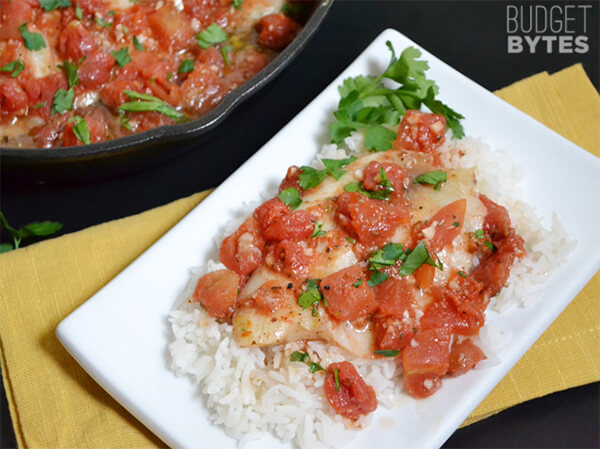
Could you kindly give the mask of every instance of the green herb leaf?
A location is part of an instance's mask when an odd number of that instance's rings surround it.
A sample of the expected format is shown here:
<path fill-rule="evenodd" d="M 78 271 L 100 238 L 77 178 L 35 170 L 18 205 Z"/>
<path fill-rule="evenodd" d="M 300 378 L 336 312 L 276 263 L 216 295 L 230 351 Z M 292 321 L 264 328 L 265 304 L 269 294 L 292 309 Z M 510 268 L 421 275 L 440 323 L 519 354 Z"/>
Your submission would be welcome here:
<path fill-rule="evenodd" d="M 306 190 L 318 186 L 324 179 L 327 174 L 325 170 L 317 170 L 311 167 L 307 166 L 302 166 L 301 171 L 299 175 L 299 184 L 302 189 Z"/>
<path fill-rule="evenodd" d="M 386 151 L 392 148 L 391 141 L 395 140 L 397 136 L 394 132 L 383 126 L 379 125 L 375 125 L 370 127 L 366 129 L 365 134 L 365 138 L 364 143 L 367 148 L 372 151 Z"/>
<path fill-rule="evenodd" d="M 14 78 L 18 76 L 24 69 L 25 65 L 22 61 L 18 60 L 14 60 L 1 67 L 0 70 L 2 72 L 12 72 L 10 77 Z"/>
<path fill-rule="evenodd" d="M 399 350 L 394 350 L 387 349 L 383 350 L 378 350 L 374 351 L 374 353 L 385 357 L 393 357 L 397 356 L 400 352 Z"/>
<path fill-rule="evenodd" d="M 82 117 L 78 116 L 73 116 L 69 121 L 70 123 L 74 123 L 73 127 L 73 131 L 78 140 L 86 144 L 90 144 L 91 140 L 90 139 L 90 134 L 88 126 L 86 122 Z"/>
<path fill-rule="evenodd" d="M 112 26 L 113 24 L 112 22 L 108 21 L 107 21 L 103 18 L 97 18 L 98 17 L 94 18 L 94 20 L 96 23 L 102 27 L 103 27 L 107 28 Z"/>
<path fill-rule="evenodd" d="M 384 200 L 388 199 L 394 189 L 384 189 L 380 190 L 372 191 L 365 189 L 362 183 L 353 182 L 345 185 L 344 190 L 348 192 L 355 192 L 360 193 L 365 196 L 369 198 L 374 199 Z"/>
<path fill-rule="evenodd" d="M 458 222 L 454 222 L 452 226 L 454 227 L 458 227 L 460 226 L 460 222 L 456 221 Z"/>
<path fill-rule="evenodd" d="M 322 295 L 318 289 L 310 289 L 301 294 L 298 298 L 297 302 L 304 310 L 320 302 L 322 298 Z"/>
<path fill-rule="evenodd" d="M 61 114 L 67 111 L 72 109 L 73 105 L 74 96 L 74 92 L 73 88 L 69 88 L 68 90 L 58 89 L 54 97 L 52 105 L 51 114 L 57 113 Z"/>
<path fill-rule="evenodd" d="M 72 6 L 70 0 L 39 0 L 40 6 L 46 11 L 52 11 L 58 8 L 59 7 L 63 7 L 63 8 Z"/>
<path fill-rule="evenodd" d="M 83 12 L 78 3 L 75 10 L 75 15 L 78 20 L 82 20 L 83 18 Z"/>
<path fill-rule="evenodd" d="M 402 276 L 410 275 L 411 274 L 428 260 L 430 257 L 428 250 L 423 241 L 420 241 L 417 245 L 410 253 L 405 260 L 400 268 L 399 273 Z"/>
<path fill-rule="evenodd" d="M 63 66 L 67 80 L 69 88 L 70 88 L 78 84 L 78 76 L 77 72 L 78 70 L 78 64 L 73 63 L 69 61 L 64 61 Z"/>
<path fill-rule="evenodd" d="M 34 237 L 44 237 L 55 233 L 62 229 L 63 225 L 62 223 L 50 221 L 44 221 L 42 222 L 34 222 L 27 224 L 19 229 L 19 234 L 21 238 Z"/>
<path fill-rule="evenodd" d="M 297 22 L 302 22 L 306 15 L 307 11 L 306 5 L 301 2 L 296 2 L 292 3 L 285 3 L 281 8 L 281 12 L 288 17 L 289 17 Z"/>
<path fill-rule="evenodd" d="M 468 277 L 467 276 L 466 273 L 465 273 L 462 271 L 458 271 L 457 274 L 464 278 Z"/>
<path fill-rule="evenodd" d="M 164 115 L 177 121 L 182 121 L 187 118 L 184 114 L 178 111 L 168 104 L 156 97 L 150 95 L 128 90 L 123 90 L 124 93 L 131 98 L 140 100 L 142 101 L 133 101 L 124 103 L 118 107 L 119 111 L 138 112 L 149 111 L 153 111 L 161 113 Z"/>
<path fill-rule="evenodd" d="M 299 191 L 295 188 L 291 187 L 282 191 L 278 196 L 281 201 L 285 204 L 295 210 L 302 202 Z"/>
<path fill-rule="evenodd" d="M 356 243 L 356 240 L 348 236 L 345 237 L 345 238 L 349 243 L 354 244 Z"/>
<path fill-rule="evenodd" d="M 352 284 L 355 288 L 357 288 L 361 286 L 363 282 L 363 280 L 364 279 L 360 278 Z"/>
<path fill-rule="evenodd" d="M 139 40 L 137 36 L 134 36 L 133 39 L 134 46 L 137 50 L 144 51 L 145 49 Z"/>
<path fill-rule="evenodd" d="M 233 50 L 234 52 L 234 47 L 231 45 L 226 45 L 221 48 L 221 54 L 223 58 L 225 64 L 228 68 L 230 66 L 230 62 L 229 55 Z"/>
<path fill-rule="evenodd" d="M 7 242 L 5 243 L 1 243 L 0 246 L 0 254 L 3 253 L 13 250 L 13 244 Z"/>
<path fill-rule="evenodd" d="M 36 110 L 41 108 L 45 106 L 46 104 L 46 102 L 41 102 L 37 104 L 34 106 L 34 110 L 35 108 Z"/>
<path fill-rule="evenodd" d="M 43 36 L 39 33 L 29 32 L 27 28 L 27 21 L 18 28 L 21 35 L 24 41 L 24 45 L 28 50 L 37 51 L 47 47 L 46 43 Z"/>
<path fill-rule="evenodd" d="M 227 40 L 228 36 L 224 30 L 216 23 L 212 23 L 209 27 L 199 33 L 197 37 L 198 45 L 203 48 L 206 49 L 210 47 L 215 44 L 223 42 Z"/>
<path fill-rule="evenodd" d="M 336 391 L 340 392 L 340 384 L 338 374 L 338 369 L 336 368 L 334 368 L 334 377 L 336 389 Z"/>
<path fill-rule="evenodd" d="M 308 353 L 298 352 L 300 351 L 294 351 L 290 356 L 290 361 L 293 362 L 310 362 L 310 357 Z"/>
<path fill-rule="evenodd" d="M 327 234 L 327 231 L 323 231 L 322 229 L 323 227 L 323 223 L 316 223 L 314 230 L 311 236 L 313 238 L 319 237 Z"/>
<path fill-rule="evenodd" d="M 243 2 L 243 0 L 232 0 L 232 3 L 235 9 L 240 10 L 242 6 Z"/>
<path fill-rule="evenodd" d="M 415 184 L 419 183 L 424 184 L 433 185 L 435 190 L 439 190 L 442 183 L 446 182 L 447 178 L 447 173 L 439 169 L 434 171 L 430 172 L 417 176 L 413 182 Z"/>
<path fill-rule="evenodd" d="M 435 99 L 435 92 L 433 87 L 430 87 L 423 103 L 434 113 L 439 114 L 445 117 L 447 125 L 452 131 L 455 138 L 460 139 L 465 136 L 464 129 L 460 121 L 465 117 L 440 101 Z"/>
<path fill-rule="evenodd" d="M 315 362 L 311 362 L 309 366 L 309 371 L 312 373 L 314 373 L 318 371 L 325 371 L 323 367 L 319 364 Z"/>
<path fill-rule="evenodd" d="M 194 70 L 194 61 L 191 59 L 185 59 L 187 60 L 183 60 L 179 67 L 178 72 L 179 73 L 186 73 L 190 72 Z"/>
<path fill-rule="evenodd" d="M 322 159 L 322 162 L 326 168 L 326 173 L 332 176 L 336 181 L 340 179 L 346 172 L 342 168 L 356 160 L 356 157 L 352 157 L 345 159 Z"/>
<path fill-rule="evenodd" d="M 484 244 L 490 251 L 494 251 L 496 248 L 492 243 L 487 240 L 484 243 Z"/>
<path fill-rule="evenodd" d="M 389 277 L 386 273 L 378 271 L 374 271 L 371 275 L 369 280 L 367 281 L 367 285 L 372 288 L 382 283 L 388 279 Z"/>
<path fill-rule="evenodd" d="M 129 122 L 130 120 L 128 117 L 124 116 L 122 116 L 120 121 L 121 125 L 121 126 L 129 131 L 133 131 L 133 129 Z"/>
<path fill-rule="evenodd" d="M 478 229 L 473 233 L 476 239 L 481 239 L 485 238 L 484 231 L 482 229 Z"/>
<path fill-rule="evenodd" d="M 121 50 L 111 52 L 120 68 L 123 68 L 127 63 L 131 62 L 131 59 L 129 55 L 129 49 L 128 47 L 124 47 L 120 49 Z"/>

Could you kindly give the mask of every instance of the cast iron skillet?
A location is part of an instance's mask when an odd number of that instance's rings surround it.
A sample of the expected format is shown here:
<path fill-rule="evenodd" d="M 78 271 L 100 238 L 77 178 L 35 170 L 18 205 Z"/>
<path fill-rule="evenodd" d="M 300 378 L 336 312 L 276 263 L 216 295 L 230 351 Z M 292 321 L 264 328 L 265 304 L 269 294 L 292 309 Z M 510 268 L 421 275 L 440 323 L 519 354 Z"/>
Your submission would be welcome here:
<path fill-rule="evenodd" d="M 257 92 L 280 73 L 302 50 L 315 33 L 332 5 L 333 0 L 318 0 L 310 17 L 301 31 L 291 44 L 287 47 L 257 75 L 226 96 L 217 107 L 207 114 L 188 123 L 165 126 L 120 138 L 92 144 L 52 149 L 28 149 L 0 148 L 0 159 L 3 175 L 25 181 L 71 180 L 97 178 L 121 174 L 145 168 L 156 163 L 160 154 L 168 154 L 170 158 L 207 140 L 207 134 L 218 125 L 242 102 Z M 194 138 L 194 145 L 182 145 L 182 141 L 189 140 Z"/>

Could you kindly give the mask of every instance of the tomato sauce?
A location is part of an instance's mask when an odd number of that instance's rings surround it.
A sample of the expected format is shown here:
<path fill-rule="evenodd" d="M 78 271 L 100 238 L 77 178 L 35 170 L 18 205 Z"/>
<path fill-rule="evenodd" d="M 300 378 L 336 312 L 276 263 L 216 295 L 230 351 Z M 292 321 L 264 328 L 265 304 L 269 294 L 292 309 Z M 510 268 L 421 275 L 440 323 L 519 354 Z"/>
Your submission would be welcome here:
<path fill-rule="evenodd" d="M 70 6 L 43 7 L 38 0 L 0 0 L 0 146 L 28 148 L 33 147 L 45 148 L 94 143 L 148 130 L 160 126 L 192 120 L 212 110 L 224 97 L 256 74 L 296 37 L 303 26 L 282 12 L 287 11 L 284 0 L 183 0 L 179 2 L 151 0 L 70 0 Z M 310 12 L 310 3 L 295 4 L 294 10 L 303 18 Z"/>

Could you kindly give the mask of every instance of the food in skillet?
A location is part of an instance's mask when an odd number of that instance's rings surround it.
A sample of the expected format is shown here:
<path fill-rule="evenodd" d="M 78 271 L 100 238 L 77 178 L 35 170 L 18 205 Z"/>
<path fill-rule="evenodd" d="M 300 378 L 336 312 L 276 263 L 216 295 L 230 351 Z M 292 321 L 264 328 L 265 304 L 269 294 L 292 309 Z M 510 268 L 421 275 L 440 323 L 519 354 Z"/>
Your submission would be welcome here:
<path fill-rule="evenodd" d="M 393 51 L 391 63 L 381 77 L 360 76 L 346 80 L 339 88 L 341 98 L 329 133 L 333 143 L 325 146 L 311 166 L 290 166 L 277 192 L 249 212 L 244 221 L 219 242 L 219 264 L 212 262 L 195 276 L 184 305 L 173 311 L 170 319 L 175 338 L 170 347 L 173 370 L 190 375 L 200 384 L 213 420 L 234 437 L 245 441 L 269 430 L 283 440 L 294 440 L 300 447 L 341 446 L 352 438 L 352 429 L 365 426 L 379 404 L 392 408 L 406 393 L 416 399 L 427 398 L 443 387 L 444 378 L 462 375 L 494 358 L 484 317 L 489 304 L 499 307 L 524 297 L 553 268 L 549 258 L 565 246 L 565 235 L 557 223 L 552 232 L 545 231 L 511 193 L 518 180 L 505 156 L 488 150 L 480 142 L 463 137 L 462 116 L 437 99 L 438 86 L 424 75 L 427 65 L 415 48 L 406 48 L 398 58 Z"/>
<path fill-rule="evenodd" d="M 0 146 L 29 148 L 66 146 L 94 143 L 196 118 L 210 111 L 230 92 L 255 75 L 292 41 L 301 28 L 300 23 L 310 11 L 311 2 L 286 3 L 279 0 L 0 0 Z"/>

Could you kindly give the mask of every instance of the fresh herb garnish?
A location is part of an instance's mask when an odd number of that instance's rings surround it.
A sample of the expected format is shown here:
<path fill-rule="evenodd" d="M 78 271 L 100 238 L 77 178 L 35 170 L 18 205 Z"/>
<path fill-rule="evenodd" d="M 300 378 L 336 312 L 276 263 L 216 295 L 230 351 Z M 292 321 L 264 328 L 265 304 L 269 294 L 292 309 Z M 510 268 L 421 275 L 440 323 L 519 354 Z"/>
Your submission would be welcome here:
<path fill-rule="evenodd" d="M 298 351 L 294 351 L 290 356 L 290 361 L 293 362 L 310 362 L 310 357 L 308 353 L 303 353 Z"/>
<path fill-rule="evenodd" d="M 386 350 L 378 350 L 374 351 L 374 353 L 385 357 L 394 357 L 396 356 L 401 352 L 398 350 L 384 349 Z"/>
<path fill-rule="evenodd" d="M 59 7 L 63 7 L 63 8 L 72 6 L 70 0 L 39 0 L 40 5 L 45 11 L 49 12 L 54 10 L 58 8 Z"/>
<path fill-rule="evenodd" d="M 318 186 L 328 174 L 336 180 L 338 180 L 347 172 L 342 168 L 355 161 L 357 157 L 352 157 L 345 159 L 321 159 L 326 169 L 318 170 L 308 166 L 302 166 L 299 176 L 299 185 L 304 190 Z"/>
<path fill-rule="evenodd" d="M 308 279 L 306 282 L 306 291 L 301 294 L 298 298 L 297 303 L 304 309 L 311 307 L 316 307 L 323 298 L 318 282 L 320 282 L 320 279 Z"/>
<path fill-rule="evenodd" d="M 121 126 L 129 131 L 133 131 L 133 129 L 129 122 L 130 120 L 128 117 L 124 116 L 122 116 L 120 120 Z"/>
<path fill-rule="evenodd" d="M 121 104 L 118 108 L 121 111 L 135 112 L 152 111 L 159 112 L 176 121 L 182 121 L 187 118 L 184 114 L 178 111 L 165 102 L 156 97 L 150 95 L 128 90 L 122 91 L 129 97 L 139 101 L 132 101 Z"/>
<path fill-rule="evenodd" d="M 235 48 L 231 45 L 226 45 L 221 48 L 221 54 L 223 58 L 225 64 L 228 68 L 230 66 L 230 62 L 229 55 L 234 49 Z"/>
<path fill-rule="evenodd" d="M 485 238 L 484 231 L 482 229 L 478 229 L 473 233 L 475 238 L 480 239 L 481 239 Z"/>
<path fill-rule="evenodd" d="M 460 226 L 460 222 L 454 222 L 452 226 L 454 227 L 458 227 Z"/>
<path fill-rule="evenodd" d="M 85 144 L 90 144 L 91 140 L 90 139 L 90 134 L 88 126 L 86 122 L 82 117 L 78 116 L 73 116 L 69 121 L 69 123 L 74 123 L 73 128 L 73 132 L 77 138 L 79 140 Z"/>
<path fill-rule="evenodd" d="M 82 20 L 83 18 L 83 12 L 81 8 L 78 3 L 75 10 L 75 15 L 78 20 Z"/>
<path fill-rule="evenodd" d="M 336 181 L 340 179 L 346 172 L 342 168 L 356 160 L 356 157 L 352 157 L 345 159 L 322 159 L 322 163 L 324 164 L 326 173 L 333 177 Z"/>
<path fill-rule="evenodd" d="M 129 55 L 129 49 L 128 47 L 124 47 L 120 49 L 121 50 L 111 52 L 120 68 L 123 68 L 127 63 L 131 62 L 131 59 Z"/>
<path fill-rule="evenodd" d="M 62 67 L 65 72 L 65 74 L 69 88 L 70 88 L 78 84 L 78 76 L 77 72 L 78 70 L 79 64 L 73 63 L 69 61 L 64 61 Z M 84 60 L 82 59 L 80 63 Z"/>
<path fill-rule="evenodd" d="M 410 275 L 411 274 L 422 265 L 428 261 L 431 258 L 423 240 L 417 244 L 417 245 L 408 255 L 406 259 L 400 268 L 399 273 L 402 276 Z"/>
<path fill-rule="evenodd" d="M 349 243 L 354 244 L 356 243 L 356 240 L 348 236 L 345 237 L 345 238 Z"/>
<path fill-rule="evenodd" d="M 2 72 L 12 72 L 10 77 L 14 78 L 18 76 L 24 69 L 25 65 L 22 61 L 18 60 L 14 60 L 1 67 L 0 70 Z"/>
<path fill-rule="evenodd" d="M 315 362 L 311 362 L 309 366 L 309 371 L 312 373 L 314 373 L 318 371 L 325 371 L 325 370 L 320 364 Z"/>
<path fill-rule="evenodd" d="M 178 72 L 179 73 L 186 73 L 190 72 L 194 70 L 194 61 L 191 59 L 185 59 L 187 60 L 183 60 L 179 67 Z"/>
<path fill-rule="evenodd" d="M 387 45 L 392 54 L 388 67 L 379 77 L 361 76 L 346 79 L 338 88 L 341 98 L 334 114 L 337 121 L 330 124 L 330 138 L 335 143 L 340 143 L 354 131 L 365 130 L 365 144 L 370 150 L 383 151 L 392 147 L 390 141 L 396 138 L 395 133 L 382 125 L 397 125 L 401 116 L 409 109 L 419 109 L 423 104 L 433 112 L 444 116 L 455 137 L 460 139 L 465 135 L 459 120 L 464 117 L 435 98 L 439 88 L 434 81 L 427 79 L 425 73 L 429 67 L 427 62 L 419 59 L 421 52 L 413 47 L 406 48 L 398 59 L 389 40 Z M 398 88 L 392 89 L 381 83 L 384 78 L 400 84 Z"/>
<path fill-rule="evenodd" d="M 490 251 L 494 251 L 496 247 L 493 244 L 487 240 L 485 242 L 484 240 L 484 244 Z"/>
<path fill-rule="evenodd" d="M 311 238 L 314 238 L 322 236 L 327 234 L 327 231 L 323 231 L 322 229 L 323 227 L 323 223 L 316 223 L 314 230 L 311 236 Z"/>
<path fill-rule="evenodd" d="M 440 170 L 436 170 L 417 176 L 413 182 L 415 184 L 424 184 L 433 185 L 435 190 L 440 190 L 441 184 L 447 181 L 447 175 L 445 171 Z"/>
<path fill-rule="evenodd" d="M 52 105 L 51 114 L 57 113 L 61 114 L 67 111 L 72 109 L 73 105 L 74 95 L 74 90 L 72 87 L 67 90 L 62 89 L 58 89 L 54 97 Z"/>
<path fill-rule="evenodd" d="M 462 271 L 458 271 L 457 274 L 462 277 L 465 278 L 467 277 L 466 273 L 465 273 Z"/>
<path fill-rule="evenodd" d="M 197 37 L 197 41 L 199 46 L 206 49 L 212 46 L 212 45 L 226 41 L 228 37 L 225 31 L 216 23 L 212 23 L 209 27 L 199 33 Z"/>
<path fill-rule="evenodd" d="M 36 109 L 36 110 L 41 108 L 45 106 L 46 104 L 46 102 L 41 102 L 37 104 L 32 108 Z"/>
<path fill-rule="evenodd" d="M 99 18 L 97 17 L 93 19 L 97 24 L 105 28 L 110 27 L 114 24 L 113 23 L 105 20 L 104 18 Z"/>
<path fill-rule="evenodd" d="M 233 5 L 235 9 L 240 10 L 242 6 L 243 2 L 243 0 L 232 0 L 232 5 Z"/>
<path fill-rule="evenodd" d="M 299 191 L 295 188 L 291 187 L 282 191 L 278 196 L 281 201 L 285 204 L 295 210 L 302 202 Z"/>
<path fill-rule="evenodd" d="M 27 28 L 27 22 L 18 27 L 18 29 L 24 41 L 24 45 L 28 50 L 37 51 L 47 46 L 43 36 L 39 33 L 29 32 Z"/>
<path fill-rule="evenodd" d="M 59 231 L 63 227 L 62 223 L 49 221 L 37 222 L 33 222 L 16 229 L 10 225 L 2 212 L 0 210 L 0 223 L 5 230 L 9 232 L 13 240 L 12 244 L 8 242 L 0 244 L 0 253 L 2 253 L 19 248 L 22 240 L 26 238 L 37 237 L 46 237 Z"/>
<path fill-rule="evenodd" d="M 134 36 L 133 39 L 134 46 L 137 50 L 144 51 L 145 49 L 139 40 L 137 36 Z M 127 31 L 126 34 L 128 34 Z"/>
<path fill-rule="evenodd" d="M 370 279 L 367 281 L 367 285 L 372 288 L 386 281 L 389 277 L 386 273 L 379 271 L 374 271 L 371 275 Z"/>
<path fill-rule="evenodd" d="M 372 191 L 365 189 L 362 183 L 352 182 L 344 185 L 344 190 L 348 192 L 355 192 L 360 193 L 365 196 L 372 199 L 376 199 L 383 200 L 388 199 L 393 191 L 394 190 L 389 188 L 385 189 Z"/>
<path fill-rule="evenodd" d="M 338 393 L 340 390 L 340 384 L 338 374 L 338 369 L 336 368 L 334 368 L 334 378 L 336 390 Z"/>
<path fill-rule="evenodd" d="M 363 282 L 363 279 L 362 278 L 358 278 L 352 285 L 356 288 L 357 288 L 361 286 Z"/>

